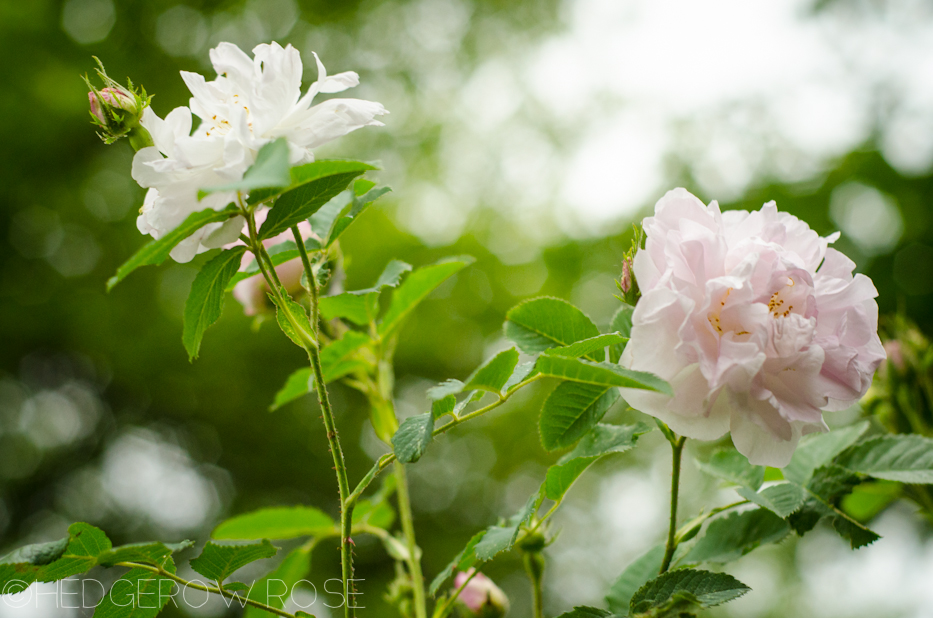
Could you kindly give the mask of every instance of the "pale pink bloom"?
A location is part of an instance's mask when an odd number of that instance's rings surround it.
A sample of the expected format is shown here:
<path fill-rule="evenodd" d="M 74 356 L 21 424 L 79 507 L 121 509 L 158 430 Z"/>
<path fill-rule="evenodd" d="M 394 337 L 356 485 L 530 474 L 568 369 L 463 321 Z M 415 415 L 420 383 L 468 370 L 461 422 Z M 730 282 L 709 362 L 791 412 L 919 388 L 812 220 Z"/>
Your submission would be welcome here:
<path fill-rule="evenodd" d="M 502 590 L 484 574 L 480 573 L 473 575 L 475 569 L 471 568 L 467 571 L 458 572 L 454 581 L 454 590 L 458 590 L 469 577 L 473 576 L 461 592 L 458 599 L 471 612 L 478 617 L 487 618 L 498 616 L 503 616 L 508 612 L 509 604 L 508 599 Z"/>
<path fill-rule="evenodd" d="M 271 307 L 268 295 L 270 290 L 261 273 L 257 272 L 256 275 L 240 281 L 235 285 L 232 293 L 234 297 L 243 307 L 246 315 L 253 316 Z M 304 269 L 301 259 L 297 258 L 276 266 L 275 270 L 281 282 L 289 293 L 301 291 L 301 280 Z M 289 230 L 262 242 L 268 248 L 286 241 L 294 241 L 293 233 Z M 315 237 L 310 225 L 306 220 L 297 224 L 303 239 Z M 245 252 L 241 262 L 240 272 L 244 270 L 255 261 L 252 253 Z M 263 210 L 256 212 L 257 226 L 264 221 L 268 211 Z M 237 242 L 227 246 L 244 243 Z"/>
<path fill-rule="evenodd" d="M 756 212 L 730 211 L 721 214 L 716 201 L 707 206 L 684 189 L 674 189 L 657 202 L 655 216 L 644 219 L 646 246 L 635 255 L 633 271 L 643 294 L 634 311 L 631 338 L 620 362 L 628 368 L 652 372 L 672 383 L 674 397 L 623 388 L 623 395 L 632 407 L 661 419 L 680 435 L 711 441 L 731 430 L 734 445 L 753 463 L 781 467 L 788 463 L 802 434 L 827 430 L 821 412 L 844 409 L 857 401 L 868 389 L 874 372 L 886 355 L 877 333 L 877 291 L 868 276 L 852 273 L 855 263 L 829 246 L 839 235 L 822 238 L 797 217 L 779 212 L 771 201 Z"/>

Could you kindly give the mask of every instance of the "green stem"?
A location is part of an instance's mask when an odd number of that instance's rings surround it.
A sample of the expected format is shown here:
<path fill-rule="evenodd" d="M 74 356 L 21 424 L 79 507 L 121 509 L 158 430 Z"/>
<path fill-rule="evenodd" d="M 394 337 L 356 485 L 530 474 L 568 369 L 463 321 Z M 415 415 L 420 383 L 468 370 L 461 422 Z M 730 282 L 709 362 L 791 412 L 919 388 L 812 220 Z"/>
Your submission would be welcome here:
<path fill-rule="evenodd" d="M 356 501 L 350 499 L 349 486 L 344 457 L 327 391 L 320 359 L 320 351 L 315 341 L 305 343 L 305 348 L 310 359 L 327 438 L 332 456 L 337 477 L 340 505 L 340 546 L 343 589 L 346 594 L 344 608 L 345 618 L 351 618 L 356 615 L 350 603 L 350 595 L 353 591 L 353 573 L 351 535 L 352 513 Z M 282 297 L 283 289 L 270 259 L 256 232 L 255 219 L 252 213 L 248 213 L 247 220 L 251 239 L 258 263 L 275 297 L 285 306 Z M 312 290 L 312 316 L 317 314 L 317 284 L 312 272 L 308 272 L 309 286 Z M 301 331 L 296 324 L 296 331 Z"/>
<path fill-rule="evenodd" d="M 297 225 L 290 227 L 300 254 L 305 273 L 308 280 L 309 290 L 311 297 L 311 322 L 315 335 L 317 335 L 318 329 L 318 293 L 317 284 L 306 248 Z"/>
<path fill-rule="evenodd" d="M 659 574 L 665 573 L 669 568 L 675 551 L 677 547 L 676 536 L 677 530 L 676 526 L 679 490 L 679 484 L 681 465 L 682 453 L 686 437 L 682 436 L 671 441 L 672 451 L 672 474 L 671 497 L 670 519 L 668 536 L 666 544 L 665 552 Z"/>
<path fill-rule="evenodd" d="M 250 605 L 279 616 L 283 618 L 295 618 L 295 615 L 278 608 L 256 601 L 252 599 L 240 596 L 236 593 L 221 588 L 204 585 L 189 581 L 170 572 L 161 567 L 131 562 L 119 562 L 117 566 L 140 569 L 146 570 L 172 580 L 177 583 L 183 586 L 214 594 L 218 594 L 245 604 Z"/>
<path fill-rule="evenodd" d="M 420 550 L 416 541 L 413 518 L 406 472 L 403 464 L 395 461 L 395 469 L 396 487 L 399 516 L 409 555 L 408 565 L 412 581 L 413 597 L 416 618 L 426 618 L 426 598 L 424 580 L 421 568 L 420 557 Z"/>
<path fill-rule="evenodd" d="M 538 374 L 527 379 L 517 384 L 508 392 L 496 401 L 465 415 L 456 418 L 433 431 L 432 438 L 444 433 L 464 422 L 482 415 L 504 404 L 516 392 L 525 386 L 546 376 Z M 362 494 L 375 477 L 397 459 L 394 453 L 388 453 L 380 458 L 354 490 L 352 495 L 356 497 Z"/>
<path fill-rule="evenodd" d="M 544 618 L 543 607 L 543 578 L 544 558 L 537 552 L 526 552 L 524 555 L 524 565 L 532 585 L 533 597 L 533 614 L 534 618 Z"/>

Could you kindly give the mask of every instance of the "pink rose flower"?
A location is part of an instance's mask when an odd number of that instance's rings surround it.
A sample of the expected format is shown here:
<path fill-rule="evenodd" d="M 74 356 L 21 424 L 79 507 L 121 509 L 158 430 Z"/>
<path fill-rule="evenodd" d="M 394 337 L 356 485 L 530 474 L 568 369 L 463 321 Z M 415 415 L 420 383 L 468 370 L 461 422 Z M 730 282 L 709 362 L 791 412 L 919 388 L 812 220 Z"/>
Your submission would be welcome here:
<path fill-rule="evenodd" d="M 672 383 L 674 397 L 623 388 L 623 395 L 630 405 L 667 423 L 675 432 L 695 439 L 714 440 L 731 430 L 734 446 L 754 464 L 782 467 L 788 464 L 802 434 L 827 430 L 822 411 L 844 409 L 858 400 L 868 389 L 874 372 L 886 355 L 877 333 L 877 291 L 868 276 L 852 273 L 855 263 L 829 246 L 839 235 L 822 238 L 796 217 L 778 212 L 773 201 L 756 212 L 732 211 L 721 213 L 716 201 L 707 206 L 684 189 L 674 189 L 656 203 L 655 216 L 644 219 L 646 245 L 634 258 L 633 270 L 643 295 L 634 311 L 631 338 L 620 361 L 625 367 L 654 373 Z"/>
<path fill-rule="evenodd" d="M 459 595 L 458 600 L 475 616 L 479 618 L 495 618 L 503 616 L 508 612 L 509 604 L 508 599 L 503 591 L 490 579 L 482 573 L 476 573 L 470 580 Z M 456 576 L 454 582 L 454 590 L 458 590 L 473 573 L 474 569 L 466 571 L 459 572 Z"/>

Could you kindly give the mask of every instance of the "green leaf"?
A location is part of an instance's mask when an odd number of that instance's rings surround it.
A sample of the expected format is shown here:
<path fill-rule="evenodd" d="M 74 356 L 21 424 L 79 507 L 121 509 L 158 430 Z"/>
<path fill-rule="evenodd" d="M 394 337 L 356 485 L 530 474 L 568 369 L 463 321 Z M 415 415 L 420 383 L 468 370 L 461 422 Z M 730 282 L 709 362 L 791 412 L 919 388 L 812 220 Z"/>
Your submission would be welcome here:
<path fill-rule="evenodd" d="M 581 359 L 541 355 L 536 362 L 535 369 L 541 374 L 573 381 L 607 387 L 611 386 L 642 389 L 654 391 L 673 396 L 673 391 L 667 382 L 650 373 L 629 370 L 614 364 L 604 363 L 596 363 Z"/>
<path fill-rule="evenodd" d="M 599 457 L 615 453 L 623 453 L 634 447 L 639 436 L 652 432 L 654 427 L 645 423 L 640 422 L 630 425 L 617 425 L 599 424 L 583 437 L 574 449 L 559 459 L 560 464 L 577 458 L 588 457 Z"/>
<path fill-rule="evenodd" d="M 111 586 L 111 590 L 98 604 L 94 612 L 94 618 L 153 618 L 161 611 L 171 598 L 174 582 L 168 578 L 144 569 L 132 568 Z M 170 557 L 162 567 L 170 573 L 175 573 L 175 566 Z"/>
<path fill-rule="evenodd" d="M 347 319 L 359 325 L 367 325 L 377 317 L 379 294 L 385 287 L 396 287 L 399 283 L 403 274 L 412 268 L 409 264 L 393 259 L 387 266 L 373 287 L 364 289 L 347 292 L 332 296 L 321 298 L 319 306 L 322 315 L 325 319 L 330 320 L 338 317 Z"/>
<path fill-rule="evenodd" d="M 764 481 L 765 467 L 750 464 L 746 457 L 733 448 L 725 448 L 715 451 L 707 462 L 700 461 L 696 462 L 698 468 L 707 474 L 734 484 L 749 488 L 754 491 L 760 487 Z"/>
<path fill-rule="evenodd" d="M 284 604 L 295 585 L 309 573 L 311 565 L 311 548 L 307 546 L 300 546 L 288 553 L 276 569 L 250 586 L 247 598 L 283 610 Z M 245 618 L 268 618 L 275 615 L 261 609 L 248 605 L 245 610 Z"/>
<path fill-rule="evenodd" d="M 487 531 L 483 530 L 472 537 L 465 546 L 453 559 L 432 581 L 429 588 L 429 592 L 432 596 L 436 595 L 438 591 L 453 574 L 455 570 L 465 570 L 475 565 L 477 561 L 474 551 L 475 547 L 482 539 Z"/>
<path fill-rule="evenodd" d="M 801 440 L 788 466 L 783 469 L 783 473 L 786 479 L 801 485 L 806 485 L 816 469 L 830 462 L 840 453 L 856 442 L 869 427 L 869 423 L 865 421 L 854 425 L 821 434 L 810 434 Z"/>
<path fill-rule="evenodd" d="M 702 609 L 712 607 L 736 599 L 751 589 L 728 574 L 689 569 L 680 569 L 665 573 L 646 584 L 633 595 L 630 605 L 630 612 L 634 617 L 641 614 L 664 615 L 660 613 L 648 613 L 657 610 Z"/>
<path fill-rule="evenodd" d="M 180 225 L 157 240 L 152 240 L 139 249 L 132 257 L 119 267 L 116 274 L 108 280 L 107 286 L 108 291 L 132 272 L 142 266 L 160 264 L 169 257 L 171 251 L 176 245 L 199 229 L 211 223 L 222 222 L 239 215 L 238 207 L 230 205 L 220 211 L 208 209 L 193 213 L 186 218 Z"/>
<path fill-rule="evenodd" d="M 46 582 L 59 580 L 86 572 L 99 563 L 99 557 L 111 548 L 111 543 L 103 531 L 88 524 L 79 522 L 71 525 L 68 530 L 69 534 L 67 547 L 64 553 L 55 561 L 39 568 L 36 574 L 36 581 Z"/>
<path fill-rule="evenodd" d="M 74 523 L 69 528 L 69 536 L 57 541 L 34 544 L 17 549 L 0 559 L 0 594 L 11 594 L 23 591 L 34 581 L 47 582 L 63 579 L 86 572 L 98 563 L 98 556 L 110 549 L 110 541 L 102 531 L 85 523 Z"/>
<path fill-rule="evenodd" d="M 607 604 L 611 611 L 623 613 L 628 611 L 632 597 L 646 583 L 658 574 L 663 561 L 665 550 L 665 545 L 657 545 L 634 560 L 619 576 L 611 586 L 606 598 Z"/>
<path fill-rule="evenodd" d="M 775 543 L 786 537 L 791 530 L 784 520 L 769 510 L 760 508 L 739 512 L 733 512 L 713 520 L 708 526 L 705 533 L 697 542 L 686 556 L 685 561 L 689 563 L 711 562 L 716 563 L 726 563 L 737 559 L 764 544 Z"/>
<path fill-rule="evenodd" d="M 286 138 L 279 138 L 261 147 L 255 161 L 245 173 L 241 180 L 223 185 L 200 189 L 197 196 L 199 200 L 212 193 L 223 191 L 236 191 L 242 193 L 248 193 L 257 189 L 277 188 L 289 186 L 291 182 L 288 145 Z"/>
<path fill-rule="evenodd" d="M 280 328 L 286 336 L 303 349 L 308 345 L 312 345 L 315 340 L 309 317 L 302 306 L 283 291 L 281 305 L 271 294 L 270 297 L 277 306 L 276 311 L 276 318 Z"/>
<path fill-rule="evenodd" d="M 329 532 L 334 529 L 334 522 L 328 515 L 316 508 L 304 506 L 280 507 L 267 508 L 236 516 L 219 524 L 212 533 L 213 539 L 287 539 L 305 536 L 315 536 L 323 531 Z"/>
<path fill-rule="evenodd" d="M 395 513 L 390 504 L 383 500 L 361 500 L 355 507 L 352 518 L 352 523 L 354 526 L 363 524 L 378 528 L 389 529 L 394 521 L 395 517 Z"/>
<path fill-rule="evenodd" d="M 191 361 L 197 358 L 202 338 L 206 329 L 218 320 L 222 313 L 226 287 L 239 268 L 242 256 L 246 250 L 246 246 L 238 246 L 231 249 L 221 251 L 205 264 L 194 279 L 184 310 L 183 342 Z"/>
<path fill-rule="evenodd" d="M 21 592 L 36 580 L 40 568 L 54 563 L 62 557 L 67 549 L 69 542 L 69 536 L 58 541 L 33 544 L 17 549 L 0 559 L 0 593 L 5 594 L 11 594 Z"/>
<path fill-rule="evenodd" d="M 266 251 L 274 267 L 278 266 L 291 260 L 300 257 L 300 253 L 296 244 L 294 241 L 288 240 L 268 248 Z M 239 282 L 254 276 L 259 276 L 261 272 L 257 260 L 252 260 L 243 270 L 236 273 L 227 284 L 226 291 L 231 292 Z M 319 242 L 313 238 L 309 238 L 304 241 L 305 250 L 310 253 L 321 249 Z"/>
<path fill-rule="evenodd" d="M 539 422 L 539 431 L 543 447 L 549 451 L 571 446 L 593 428 L 620 397 L 618 389 L 614 388 L 574 382 L 562 382 L 550 394 L 544 404 Z"/>
<path fill-rule="evenodd" d="M 407 418 L 401 425 L 391 440 L 397 459 L 403 463 L 412 463 L 418 461 L 424 453 L 433 436 L 434 418 L 430 412 Z"/>
<path fill-rule="evenodd" d="M 367 180 L 357 180 L 353 185 L 353 189 L 345 191 L 337 195 L 326 204 L 313 216 L 309 220 L 311 227 L 317 235 L 324 239 L 324 247 L 330 247 L 349 226 L 375 200 L 392 190 L 387 187 L 374 189 L 375 183 Z"/>
<path fill-rule="evenodd" d="M 466 390 L 483 390 L 499 394 L 501 390 L 512 374 L 519 360 L 518 349 L 510 348 L 499 353 L 487 361 L 473 372 L 462 388 Z"/>
<path fill-rule="evenodd" d="M 305 367 L 295 371 L 290 375 L 285 384 L 276 394 L 273 403 L 270 407 L 270 411 L 274 411 L 280 408 L 286 404 L 299 398 L 307 394 L 312 391 L 314 387 L 313 382 L 314 377 L 311 367 Z"/>
<path fill-rule="evenodd" d="M 446 396 L 443 398 L 438 400 L 432 401 L 432 406 L 431 413 L 435 420 L 439 419 L 445 415 L 454 413 L 456 403 L 456 396 L 452 394 Z"/>
<path fill-rule="evenodd" d="M 552 348 L 545 351 L 545 354 L 578 358 L 582 356 L 594 354 L 602 360 L 605 360 L 605 353 L 599 353 L 608 346 L 616 345 L 627 341 L 627 338 L 617 333 L 609 333 L 582 340 L 570 345 Z"/>
<path fill-rule="evenodd" d="M 263 239 L 273 237 L 285 231 L 294 225 L 318 213 L 323 206 L 342 193 L 351 181 L 366 171 L 376 169 L 371 165 L 354 161 L 323 160 L 307 164 L 295 170 L 297 181 L 277 198 L 259 232 L 259 237 Z M 326 248 L 333 240 L 321 235 L 326 240 L 321 244 Z"/>
<path fill-rule="evenodd" d="M 899 483 L 888 481 L 873 482 L 863 483 L 853 489 L 852 493 L 844 497 L 841 503 L 842 510 L 854 519 L 864 524 L 873 519 L 902 495 L 902 487 Z"/>
<path fill-rule="evenodd" d="M 860 478 L 850 471 L 835 465 L 831 464 L 819 468 L 813 472 L 812 477 L 806 488 L 809 497 L 802 507 L 788 518 L 788 522 L 797 533 L 801 535 L 812 529 L 821 518 L 829 517 L 838 533 L 850 542 L 853 549 L 869 544 L 881 537 L 837 507 L 839 502 L 852 492 L 853 488 L 861 482 Z"/>
<path fill-rule="evenodd" d="M 434 264 L 422 267 L 413 271 L 395 291 L 390 304 L 378 327 L 378 332 L 381 337 L 385 338 L 391 334 L 420 302 L 443 282 L 467 266 L 473 263 L 475 259 L 469 256 L 460 256 L 443 260 Z"/>
<path fill-rule="evenodd" d="M 351 358 L 353 354 L 371 342 L 369 336 L 363 333 L 355 331 L 347 331 L 342 338 L 335 341 L 325 347 L 321 352 L 321 361 L 325 383 L 329 383 L 343 377 L 355 369 L 367 366 L 361 361 L 356 361 Z"/>
<path fill-rule="evenodd" d="M 933 484 L 933 440 L 919 435 L 886 435 L 872 438 L 851 447 L 838 456 L 834 463 L 852 471 L 885 480 L 914 484 Z"/>
<path fill-rule="evenodd" d="M 277 549 L 267 539 L 257 542 L 224 541 L 220 542 L 209 541 L 205 546 L 201 554 L 190 562 L 191 567 L 201 575 L 215 581 L 223 581 L 241 567 L 258 560 L 272 557 L 277 553 Z"/>
<path fill-rule="evenodd" d="M 132 562 L 150 564 L 157 566 L 163 566 L 172 554 L 193 546 L 193 542 L 188 541 L 176 544 L 167 544 L 159 542 L 138 543 L 125 545 L 105 551 L 98 556 L 98 563 L 104 566 L 112 566 L 122 562 Z"/>
<path fill-rule="evenodd" d="M 510 518 L 505 526 L 492 526 L 487 529 L 481 539 L 475 544 L 473 552 L 478 560 L 485 561 L 490 560 L 499 553 L 510 550 L 513 546 L 517 539 L 522 525 L 526 524 L 536 513 L 542 501 L 542 495 L 540 491 L 531 496 L 520 511 Z"/>
<path fill-rule="evenodd" d="M 324 246 L 328 247 L 339 238 L 342 233 L 354 219 L 365 210 L 371 202 L 390 190 L 386 187 L 375 189 L 375 183 L 361 179 L 355 182 L 352 189 L 346 190 L 335 196 L 308 219 L 315 233 L 323 239 Z"/>
<path fill-rule="evenodd" d="M 378 293 L 362 296 L 346 292 L 339 294 L 320 298 L 319 306 L 322 317 L 328 321 L 337 318 L 342 318 L 359 325 L 365 325 L 375 318 L 378 307 Z"/>
<path fill-rule="evenodd" d="M 548 468 L 543 486 L 545 497 L 551 500 L 560 501 L 582 473 L 598 459 L 598 457 L 578 458 L 572 459 L 562 464 L 555 464 Z"/>
<path fill-rule="evenodd" d="M 534 361 L 520 364 L 516 367 L 504 386 L 505 392 L 509 392 L 519 384 L 531 376 L 534 371 L 535 363 Z"/>
<path fill-rule="evenodd" d="M 651 427 L 643 423 L 627 426 L 598 425 L 582 439 L 574 450 L 560 458 L 557 463 L 548 468 L 542 488 L 543 495 L 550 500 L 560 501 L 576 480 L 588 467 L 604 456 L 629 450 L 634 446 L 639 436 L 651 431 Z"/>
<path fill-rule="evenodd" d="M 542 297 L 524 301 L 509 310 L 504 327 L 506 336 L 518 345 L 521 350 L 528 354 L 537 354 L 557 347 L 568 346 L 576 342 L 600 336 L 599 330 L 585 314 L 573 305 L 563 300 L 550 297 Z M 605 354 L 601 356 L 594 351 L 586 356 L 595 361 L 605 360 Z"/>
<path fill-rule="evenodd" d="M 618 363 L 631 332 L 632 324 L 632 316 L 635 308 L 623 302 L 621 307 L 617 310 L 610 323 L 610 331 L 618 332 L 622 336 L 626 338 L 626 341 L 616 344 L 611 347 L 609 353 L 611 363 Z"/>
<path fill-rule="evenodd" d="M 453 379 L 449 379 L 429 389 L 428 389 L 426 394 L 430 400 L 435 401 L 444 399 L 451 395 L 459 394 L 463 390 L 464 385 L 461 381 Z"/>
<path fill-rule="evenodd" d="M 391 191 L 390 187 L 380 187 L 382 188 L 372 189 L 362 196 L 358 196 L 354 194 L 352 204 L 340 212 L 340 214 L 335 220 L 326 239 L 325 247 L 332 245 L 347 228 L 370 204 L 383 195 Z"/>
<path fill-rule="evenodd" d="M 786 482 L 767 487 L 757 492 L 748 487 L 740 487 L 736 489 L 737 493 L 744 498 L 769 510 L 782 518 L 787 518 L 798 510 L 806 500 L 806 493 L 804 489 L 793 483 Z"/>
<path fill-rule="evenodd" d="M 572 611 L 561 614 L 558 618 L 621 618 L 621 616 L 602 609 L 585 606 L 576 606 Z"/>

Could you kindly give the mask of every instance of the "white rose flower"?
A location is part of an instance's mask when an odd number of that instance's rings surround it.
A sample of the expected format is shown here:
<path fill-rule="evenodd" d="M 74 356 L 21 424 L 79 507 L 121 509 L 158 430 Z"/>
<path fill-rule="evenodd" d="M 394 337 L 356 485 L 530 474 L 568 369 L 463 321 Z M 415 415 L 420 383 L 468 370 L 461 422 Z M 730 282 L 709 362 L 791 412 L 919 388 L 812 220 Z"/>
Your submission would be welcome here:
<path fill-rule="evenodd" d="M 140 122 L 151 134 L 155 146 L 140 149 L 134 157 L 132 176 L 143 187 L 149 188 L 136 223 L 141 233 L 148 234 L 157 239 L 183 222 L 191 213 L 209 208 L 220 210 L 236 199 L 236 192 L 220 192 L 211 194 L 199 201 L 197 196 L 199 189 L 224 184 L 240 179 L 250 164 L 239 142 L 191 134 L 192 116 L 188 107 L 175 108 L 163 121 L 148 106 L 144 111 Z M 242 217 L 236 217 L 224 223 L 214 223 L 203 227 L 177 245 L 170 256 L 178 262 L 188 262 L 198 253 L 213 248 L 218 248 L 236 239 L 245 223 Z"/>
<path fill-rule="evenodd" d="M 310 162 L 314 158 L 312 149 L 364 126 L 382 124 L 374 118 L 387 112 L 381 104 L 357 99 L 331 99 L 314 106 L 312 102 L 316 94 L 340 92 L 359 83 L 358 75 L 352 71 L 329 76 L 318 59 L 318 79 L 301 95 L 302 64 L 298 51 L 289 45 L 284 48 L 275 43 L 256 46 L 253 60 L 232 43 L 222 43 L 209 53 L 219 77 L 209 83 L 196 73 L 181 72 L 192 94 L 189 107 L 178 107 L 163 120 L 148 108 L 144 110 L 140 123 L 151 133 L 155 146 L 138 150 L 133 163 L 133 176 L 141 186 L 149 189 L 136 224 L 140 232 L 158 238 L 174 229 L 192 213 L 210 208 L 220 210 L 236 199 L 234 191 L 213 193 L 199 201 L 197 196 L 200 189 L 234 182 L 242 178 L 262 146 L 280 137 L 287 138 L 292 164 Z M 178 262 L 188 262 L 198 253 L 230 243 L 242 232 L 244 221 L 240 216 L 223 223 L 209 224 L 176 246 L 170 255 Z M 192 113 L 200 117 L 202 121 L 192 135 Z"/>
<path fill-rule="evenodd" d="M 232 134 L 248 149 L 254 152 L 270 141 L 283 136 L 289 143 L 292 164 L 314 161 L 313 149 L 364 126 L 383 126 L 374 117 L 388 113 L 380 103 L 356 99 L 331 99 L 312 106 L 316 94 L 341 92 L 359 84 L 359 76 L 353 71 L 330 76 L 315 53 L 319 77 L 302 97 L 301 90 L 303 67 L 299 52 L 290 45 L 283 47 L 276 42 L 255 46 L 252 59 L 232 43 L 222 43 L 210 51 L 210 58 L 219 77 L 208 83 L 202 75 L 182 71 L 182 76 L 193 95 L 190 101 L 191 110 L 204 120 L 196 133 L 207 137 Z"/>
<path fill-rule="evenodd" d="M 708 206 L 681 188 L 665 195 L 655 206 L 655 216 L 644 219 L 646 246 L 636 254 L 633 269 L 643 295 L 635 307 L 631 337 L 620 362 L 627 367 L 654 373 L 672 383 L 674 397 L 625 388 L 622 394 L 632 407 L 661 419 L 676 432 L 695 439 L 713 440 L 730 431 L 735 445 L 752 463 L 780 467 L 788 463 L 802 434 L 827 430 L 821 411 L 842 409 L 856 402 L 865 393 L 885 353 L 877 333 L 877 292 L 868 276 L 852 273 L 855 263 L 828 246 L 839 234 L 823 239 L 795 216 L 779 212 L 771 201 L 758 212 L 732 211 L 721 213 L 715 201 Z"/>

